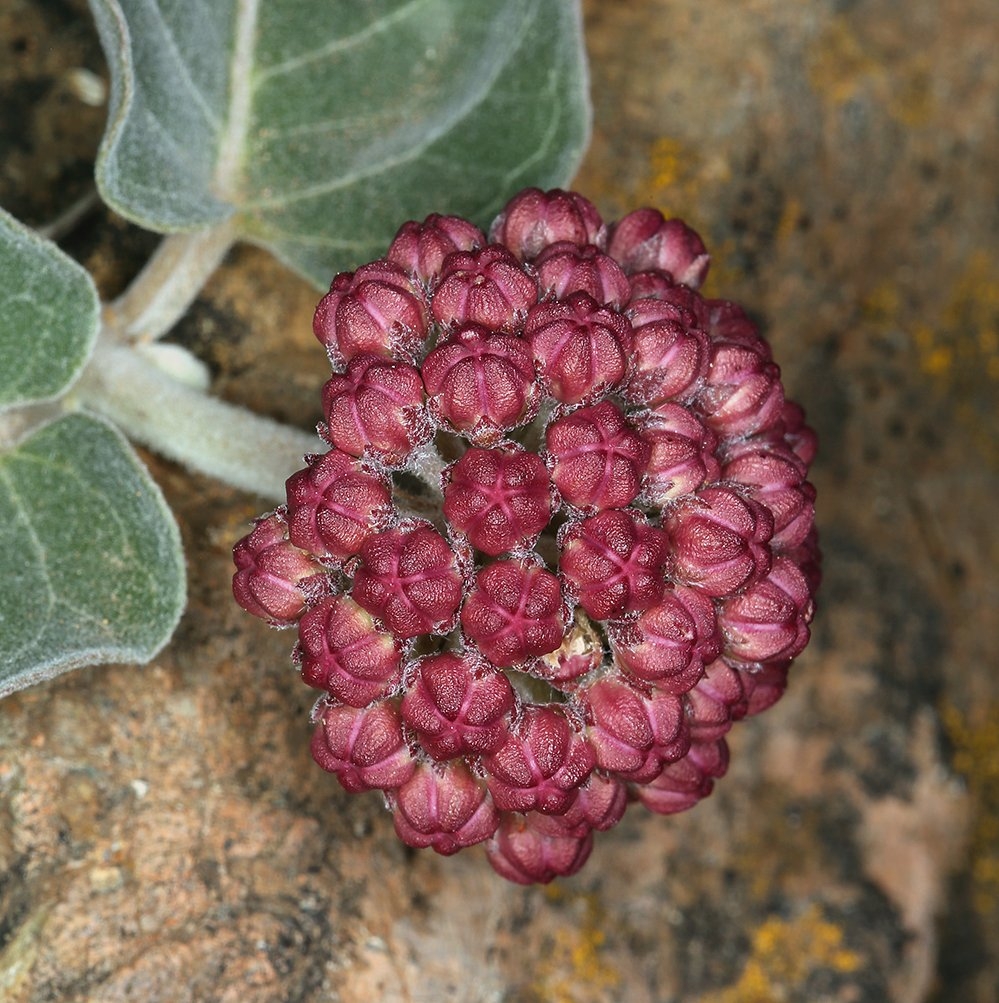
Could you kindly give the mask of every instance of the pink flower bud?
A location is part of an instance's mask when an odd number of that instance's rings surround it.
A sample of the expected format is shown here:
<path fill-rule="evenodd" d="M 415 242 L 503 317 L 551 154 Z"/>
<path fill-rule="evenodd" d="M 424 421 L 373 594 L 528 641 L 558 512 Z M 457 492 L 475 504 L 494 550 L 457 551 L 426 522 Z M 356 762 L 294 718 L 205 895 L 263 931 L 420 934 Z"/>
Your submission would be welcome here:
<path fill-rule="evenodd" d="M 591 403 L 620 384 L 626 375 L 633 337 L 630 324 L 623 316 L 599 304 L 586 293 L 574 293 L 564 301 L 546 301 L 531 309 L 525 321 L 524 336 L 529 343 L 547 391 L 560 402 L 567 404 Z"/>
<path fill-rule="evenodd" d="M 426 303 L 420 290 L 401 267 L 382 259 L 365 266 L 352 273 L 341 273 L 334 278 L 330 290 L 317 306 L 312 329 L 335 365 L 360 354 L 372 354 L 386 357 L 409 358 L 428 333 Z"/>
<path fill-rule="evenodd" d="M 362 355 L 352 358 L 344 374 L 335 373 L 324 386 L 322 396 L 326 424 L 323 433 L 332 445 L 353 456 L 370 455 L 389 465 L 397 466 L 404 462 L 415 447 L 429 440 L 433 431 L 426 414 L 423 383 L 417 370 L 406 363 L 385 361 L 377 356 Z"/>
<path fill-rule="evenodd" d="M 423 658 L 417 663 L 401 707 L 402 718 L 416 733 L 422 747 L 437 761 L 468 754 L 475 755 L 496 751 L 505 739 L 511 713 L 515 705 L 514 692 L 505 675 L 466 656 L 448 652 Z"/>
<path fill-rule="evenodd" d="M 289 537 L 295 545 L 317 556 L 340 562 L 357 553 L 366 539 L 386 524 L 393 514 L 390 488 L 385 478 L 374 473 L 353 457 L 337 449 L 332 449 L 321 457 L 307 457 L 308 466 L 290 477 L 287 482 Z"/>
<path fill-rule="evenodd" d="M 562 416 L 549 425 L 545 434 L 546 445 L 551 459 L 552 479 L 565 502 L 583 511 L 590 512 L 626 506 L 638 495 L 650 453 L 650 447 L 628 422 L 619 408 L 608 400 L 595 405 L 580 408 Z"/>
<path fill-rule="evenodd" d="M 419 848 L 430 847 L 442 855 L 451 855 L 468 846 L 482 842 L 493 835 L 499 823 L 499 816 L 488 793 L 459 760 L 443 764 L 420 764 L 411 778 L 394 793 L 394 823 L 397 834 L 408 845 Z"/>
<path fill-rule="evenodd" d="M 404 639 L 424 634 L 446 633 L 453 627 L 462 597 L 463 584 L 455 555 L 445 539 L 428 523 L 414 522 L 408 525 L 385 531 L 369 538 L 360 549 L 360 562 L 354 573 L 352 596 L 360 605 L 379 618 L 396 637 Z"/>
<path fill-rule="evenodd" d="M 694 742 L 702 743 L 714 741 L 721 738 L 728 732 L 735 721 L 745 716 L 748 706 L 740 673 L 726 664 L 723 660 L 718 659 L 706 666 L 704 675 L 686 696 L 690 734 Z"/>
<path fill-rule="evenodd" d="M 566 610 L 558 579 L 536 564 L 515 560 L 501 560 L 488 565 L 478 573 L 474 588 L 466 600 L 461 613 L 461 625 L 466 636 L 491 663 L 499 668 L 507 668 L 521 664 L 558 649 L 566 631 Z"/>
<path fill-rule="evenodd" d="M 631 293 L 626 311 L 629 316 L 633 309 L 646 299 L 656 300 L 668 304 L 677 311 L 676 319 L 686 326 L 700 328 L 703 315 L 703 300 L 694 290 L 675 282 L 669 274 L 660 270 L 647 270 L 629 274 L 629 282 Z"/>
<path fill-rule="evenodd" d="M 660 603 L 640 615 L 637 619 L 616 624 L 611 628 L 610 636 L 616 662 L 626 673 L 667 693 L 682 694 L 692 688 L 702 676 L 705 665 L 720 655 L 721 641 L 712 599 L 693 589 L 679 585 L 666 591 Z"/>
<path fill-rule="evenodd" d="M 634 351 L 631 373 L 623 392 L 625 397 L 633 403 L 651 406 L 673 399 L 685 399 L 698 390 L 708 369 L 710 346 L 707 334 L 676 316 L 687 312 L 663 300 L 649 298 L 637 300 L 628 310 L 634 333 Z"/>
<path fill-rule="evenodd" d="M 246 611 L 276 626 L 288 626 L 299 618 L 306 606 L 307 594 L 321 594 L 326 591 L 325 570 L 313 557 L 289 543 L 287 525 L 281 513 L 273 513 L 257 520 L 253 531 L 238 541 L 233 550 L 233 558 L 236 568 L 232 581 L 233 597 Z"/>
<path fill-rule="evenodd" d="M 602 248 L 605 237 L 605 228 L 597 210 L 589 201 L 577 193 L 554 189 L 546 192 L 536 188 L 527 188 L 513 197 L 493 223 L 489 234 L 491 242 L 503 244 L 520 260 L 529 261 L 534 259 L 543 248 L 560 241 L 570 241 L 576 244 L 595 244 Z"/>
<path fill-rule="evenodd" d="M 647 784 L 633 786 L 632 792 L 645 807 L 658 814 L 671 814 L 687 810 L 711 793 L 714 781 L 726 773 L 729 760 L 729 752 L 727 744 L 723 738 L 709 742 L 693 742 L 685 757 L 665 767 L 658 777 Z"/>
<path fill-rule="evenodd" d="M 695 289 L 703 283 L 709 267 L 710 258 L 699 235 L 679 219 L 665 219 L 659 211 L 650 207 L 633 211 L 611 226 L 608 243 L 608 253 L 617 260 L 628 274 L 649 269 L 661 269 L 669 273 L 678 282 Z"/>
<path fill-rule="evenodd" d="M 809 534 L 814 523 L 815 488 L 803 479 L 802 465 L 790 448 L 783 444 L 763 443 L 756 444 L 754 439 L 739 440 L 734 449 L 726 450 L 726 461 L 722 471 L 722 478 L 747 487 L 749 496 L 769 510 L 774 518 L 774 534 L 770 545 L 776 550 L 789 550 L 801 544 Z"/>
<path fill-rule="evenodd" d="M 619 309 L 629 300 L 632 291 L 628 279 L 616 261 L 591 244 L 579 245 L 565 240 L 545 247 L 537 256 L 534 262 L 542 295 L 565 299 L 572 293 L 585 292 L 600 304 Z"/>
<path fill-rule="evenodd" d="M 759 665 L 738 666 L 747 698 L 746 716 L 752 716 L 763 712 L 778 701 L 786 689 L 790 659 L 780 660 Z"/>
<path fill-rule="evenodd" d="M 484 758 L 483 766 L 488 775 L 487 782 L 495 804 L 502 811 L 538 811 L 554 814 L 563 814 L 575 800 L 577 790 L 590 774 L 596 762 L 593 749 L 569 722 L 560 707 L 553 705 L 532 705 L 525 708 L 521 719 L 510 731 L 498 750 Z"/>
<path fill-rule="evenodd" d="M 491 244 L 477 250 L 452 252 L 443 262 L 439 282 L 433 294 L 431 307 L 434 318 L 444 326 L 478 324 L 493 332 L 512 331 L 538 298 L 537 284 L 507 249 L 499 245 Z"/>
<path fill-rule="evenodd" d="M 758 351 L 738 345 L 724 343 L 712 345 L 710 365 L 704 386 L 697 400 L 697 406 L 710 428 L 727 437 L 751 435 L 766 429 L 779 420 L 784 404 L 783 390 L 778 367 L 765 359 Z"/>
<path fill-rule="evenodd" d="M 780 425 L 783 439 L 802 464 L 806 472 L 814 460 L 817 452 L 817 437 L 813 429 L 806 425 L 804 411 L 797 403 L 785 400 L 781 415 Z"/>
<path fill-rule="evenodd" d="M 561 540 L 560 569 L 580 605 L 591 618 L 604 620 L 647 609 L 659 603 L 665 587 L 664 569 L 668 556 L 669 544 L 665 533 L 648 525 L 637 512 L 613 509 L 569 525 Z"/>
<path fill-rule="evenodd" d="M 664 763 L 681 758 L 687 751 L 689 740 L 681 697 L 653 690 L 641 692 L 621 679 L 608 676 L 595 682 L 581 693 L 587 725 L 587 738 L 595 753 L 598 767 L 618 774 L 626 779 L 645 783 L 658 775 Z"/>
<path fill-rule="evenodd" d="M 516 548 L 529 546 L 549 523 L 552 511 L 551 485 L 547 469 L 538 455 L 515 445 L 491 449 L 471 448 L 446 472 L 443 509 L 445 517 L 452 528 L 467 537 L 472 546 L 492 557 Z"/>
<path fill-rule="evenodd" d="M 362 709 L 332 703 L 322 708 L 311 746 L 312 758 L 324 769 L 335 774 L 344 788 L 354 793 L 371 789 L 392 790 L 405 784 L 414 773 L 415 763 L 405 742 L 398 713 L 389 703 L 381 702 Z"/>
<path fill-rule="evenodd" d="M 683 500 L 664 517 L 664 526 L 672 542 L 670 572 L 678 582 L 692 586 L 712 597 L 733 595 L 767 573 L 770 569 L 771 557 L 768 545 L 773 529 L 773 517 L 763 506 L 743 498 L 731 489 L 719 486 L 706 488 Z"/>
<path fill-rule="evenodd" d="M 595 771 L 578 790 L 576 799 L 568 810 L 562 815 L 543 815 L 537 813 L 531 816 L 533 825 L 541 832 L 556 835 L 572 835 L 578 838 L 583 837 L 592 830 L 606 831 L 618 824 L 625 812 L 629 801 L 627 784 L 619 777 Z"/>
<path fill-rule="evenodd" d="M 751 585 L 743 592 L 724 601 L 719 609 L 719 623 L 725 639 L 724 652 L 728 657 L 745 662 L 764 662 L 793 658 L 803 650 L 809 639 L 808 624 L 812 618 L 813 604 L 808 583 L 804 575 L 794 563 L 784 556 L 777 556 L 768 575 Z"/>
<path fill-rule="evenodd" d="M 547 833 L 540 830 L 532 816 L 509 813 L 503 816 L 496 833 L 486 846 L 488 860 L 497 873 L 506 879 L 519 884 L 548 883 L 556 877 L 573 875 L 584 865 L 592 849 L 592 832 L 580 837 Z"/>
<path fill-rule="evenodd" d="M 493 445 L 502 439 L 505 433 L 536 416 L 539 400 L 539 392 L 530 349 L 522 339 L 500 334 L 492 334 L 480 327 L 470 325 L 459 329 L 430 353 L 423 362 L 421 371 L 430 401 L 431 412 L 442 421 L 480 445 Z"/>
<path fill-rule="evenodd" d="M 740 346 L 758 354 L 766 362 L 772 361 L 772 355 L 769 344 L 761 337 L 757 326 L 740 305 L 726 300 L 705 300 L 700 305 L 699 318 L 714 343 Z"/>
<path fill-rule="evenodd" d="M 821 582 L 821 553 L 816 530 L 814 526 L 801 544 L 786 552 L 786 556 L 796 564 L 805 576 L 811 593 L 815 596 Z"/>
<path fill-rule="evenodd" d="M 649 460 L 641 487 L 643 498 L 655 505 L 662 507 L 696 491 L 705 484 L 719 480 L 720 469 L 716 454 L 718 439 L 695 415 L 680 404 L 664 403 L 637 422 L 640 434 L 650 448 Z"/>
<path fill-rule="evenodd" d="M 301 663 L 302 678 L 310 686 L 325 690 L 341 702 L 356 707 L 362 707 L 393 692 L 402 680 L 401 646 L 392 635 L 377 628 L 369 614 L 349 598 L 341 596 L 330 596 L 309 610 L 300 620 L 298 653 Z"/>
<path fill-rule="evenodd" d="M 447 215 L 431 214 L 423 222 L 409 221 L 401 226 L 387 252 L 386 258 L 426 285 L 431 286 L 440 274 L 444 259 L 454 251 L 470 251 L 484 246 L 487 242 L 481 231 L 471 223 L 459 217 Z"/>

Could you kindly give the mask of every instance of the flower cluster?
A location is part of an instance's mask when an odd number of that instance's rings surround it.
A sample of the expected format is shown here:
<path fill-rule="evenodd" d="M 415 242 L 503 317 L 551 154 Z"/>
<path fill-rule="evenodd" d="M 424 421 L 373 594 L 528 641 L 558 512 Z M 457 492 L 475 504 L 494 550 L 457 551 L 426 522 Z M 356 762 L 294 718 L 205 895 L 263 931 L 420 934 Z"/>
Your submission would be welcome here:
<path fill-rule="evenodd" d="M 593 833 L 616 825 L 630 802 L 667 815 L 704 799 L 728 765 L 727 733 L 735 721 L 768 708 L 784 691 L 789 665 L 807 643 L 819 573 L 812 486 L 806 479 L 816 443 L 799 407 L 787 400 L 769 346 L 739 306 L 699 295 L 709 260 L 700 238 L 682 222 L 646 208 L 606 225 L 592 204 L 574 192 L 528 189 L 515 196 L 485 234 L 462 218 L 437 215 L 403 225 L 383 258 L 335 278 L 315 312 L 314 329 L 335 370 L 323 390 L 321 435 L 330 447 L 287 481 L 287 503 L 263 518 L 235 548 L 235 598 L 250 613 L 299 633 L 294 656 L 304 682 L 320 691 L 311 754 L 350 791 L 382 790 L 402 841 L 446 854 L 483 842 L 493 868 L 515 883 L 543 882 L 578 871 L 591 851 Z"/>

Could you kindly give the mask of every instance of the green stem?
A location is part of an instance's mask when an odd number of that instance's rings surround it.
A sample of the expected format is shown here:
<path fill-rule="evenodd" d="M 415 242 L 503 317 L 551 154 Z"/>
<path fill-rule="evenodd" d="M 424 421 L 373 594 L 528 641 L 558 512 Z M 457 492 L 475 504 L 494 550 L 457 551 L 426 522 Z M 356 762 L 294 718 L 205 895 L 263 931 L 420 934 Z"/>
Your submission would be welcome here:
<path fill-rule="evenodd" d="M 185 466 L 278 503 L 285 498 L 284 481 L 301 466 L 302 455 L 326 450 L 319 438 L 207 395 L 174 379 L 130 347 L 110 343 L 103 337 L 70 397 L 116 422 L 132 439 Z"/>
<path fill-rule="evenodd" d="M 156 339 L 167 333 L 184 315 L 233 244 L 236 235 L 229 225 L 221 224 L 188 234 L 177 234 L 166 237 L 142 270 L 122 295 L 105 309 L 105 322 L 119 341 L 148 341 Z"/>

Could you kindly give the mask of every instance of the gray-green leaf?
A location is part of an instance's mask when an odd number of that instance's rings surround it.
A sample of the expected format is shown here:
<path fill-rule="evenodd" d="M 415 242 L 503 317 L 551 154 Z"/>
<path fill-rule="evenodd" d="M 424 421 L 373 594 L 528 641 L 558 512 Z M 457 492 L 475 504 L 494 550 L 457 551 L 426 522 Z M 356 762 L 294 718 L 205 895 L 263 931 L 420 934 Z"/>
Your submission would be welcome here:
<path fill-rule="evenodd" d="M 42 428 L 17 448 L 0 456 L 0 665 L 0 697 L 82 665 L 111 661 L 144 662 L 155 656 L 171 635 L 185 604 L 185 569 L 177 526 L 159 491 L 123 437 L 106 422 L 79 412 L 65 416 Z"/>
<path fill-rule="evenodd" d="M 0 209 L 0 411 L 15 406 L 57 398 L 76 379 L 93 348 L 99 325 L 99 301 L 92 279 L 81 267 L 50 242 L 40 237 Z"/>
<path fill-rule="evenodd" d="M 111 116 L 98 163 L 98 181 L 105 200 L 141 225 L 163 231 L 191 229 L 216 223 L 235 213 L 238 233 L 270 248 L 281 258 L 322 285 L 339 268 L 352 267 L 381 253 L 401 221 L 434 211 L 460 213 L 485 224 L 515 190 L 527 185 L 549 186 L 568 183 L 588 139 L 589 112 L 580 16 L 576 0 L 269 0 L 90 0 L 112 72 Z"/>

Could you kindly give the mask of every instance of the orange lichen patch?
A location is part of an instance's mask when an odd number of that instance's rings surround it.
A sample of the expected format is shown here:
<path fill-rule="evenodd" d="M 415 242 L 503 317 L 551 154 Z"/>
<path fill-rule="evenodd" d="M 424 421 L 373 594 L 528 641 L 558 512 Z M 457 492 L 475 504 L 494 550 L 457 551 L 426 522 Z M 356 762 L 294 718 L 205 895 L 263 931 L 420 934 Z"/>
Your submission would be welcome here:
<path fill-rule="evenodd" d="M 965 780 L 972 800 L 973 814 L 970 851 L 974 907 L 982 915 L 995 914 L 999 908 L 999 703 L 993 702 L 983 707 L 978 705 L 971 714 L 965 715 L 954 704 L 946 703 L 941 711 L 942 721 L 954 748 L 952 766 Z"/>
<path fill-rule="evenodd" d="M 922 372 L 932 376 L 947 376 L 957 369 L 967 370 L 977 375 L 983 371 L 992 379 L 999 379 L 999 277 L 994 260 L 985 251 L 976 251 L 969 256 L 965 267 L 956 280 L 935 324 L 920 324 L 914 327 L 912 334 Z"/>
<path fill-rule="evenodd" d="M 605 958 L 605 917 L 599 896 L 594 893 L 580 893 L 568 892 L 557 885 L 548 885 L 543 893 L 550 902 L 564 902 L 576 921 L 557 928 L 553 935 L 551 949 L 539 965 L 537 984 L 537 996 L 551 1003 L 570 1003 L 597 998 L 608 998 L 607 993 L 622 982 L 620 974 Z"/>
<path fill-rule="evenodd" d="M 842 927 L 825 919 L 818 905 L 814 904 L 791 921 L 771 916 L 753 934 L 750 956 L 738 981 L 725 989 L 702 996 L 699 1003 L 769 1003 L 786 998 L 789 991 L 800 989 L 813 972 L 825 969 L 840 974 L 848 974 L 858 970 L 862 962 L 861 955 L 845 946 Z"/>

